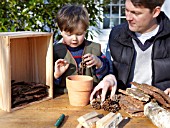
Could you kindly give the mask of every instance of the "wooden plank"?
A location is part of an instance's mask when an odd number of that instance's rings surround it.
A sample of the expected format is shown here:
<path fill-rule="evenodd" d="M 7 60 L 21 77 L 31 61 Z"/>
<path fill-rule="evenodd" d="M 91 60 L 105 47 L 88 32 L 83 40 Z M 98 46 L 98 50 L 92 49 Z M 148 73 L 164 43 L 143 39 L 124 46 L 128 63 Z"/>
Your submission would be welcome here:
<path fill-rule="evenodd" d="M 53 66 L 53 36 L 52 34 L 50 38 L 47 38 L 47 41 L 45 41 L 50 43 L 47 45 L 46 63 L 46 84 L 49 85 L 50 85 L 49 93 L 49 97 L 53 97 L 54 93 L 53 95 L 53 71 L 54 73 Z"/>
<path fill-rule="evenodd" d="M 112 118 L 114 115 L 115 117 L 115 113 L 111 112 L 109 113 L 105 116 L 96 122 L 96 128 L 102 128 L 108 120 Z"/>
<path fill-rule="evenodd" d="M 106 121 L 102 127 L 100 128 L 117 128 L 118 124 L 123 120 L 122 115 L 119 113 L 118 113 Z"/>
<path fill-rule="evenodd" d="M 4 38 L 5 37 L 0 37 L 0 54 L 1 52 L 0 57 L 0 73 L 1 71 L 0 76 L 0 107 L 1 109 L 9 112 L 10 110 L 11 112 L 11 85 L 10 87 L 11 83 L 11 79 L 10 77 L 11 75 L 11 70 L 10 72 L 11 66 L 10 61 L 11 63 L 10 53 L 10 49 L 9 42 L 8 44 L 9 39 L 8 37 Z"/>
<path fill-rule="evenodd" d="M 87 113 L 81 116 L 77 119 L 80 124 L 81 124 L 92 118 L 96 117 L 100 114 L 95 111 L 91 111 L 93 112 Z"/>
<path fill-rule="evenodd" d="M 86 128 L 90 128 L 96 124 L 96 121 L 100 119 L 98 116 L 101 115 L 95 111 L 91 111 L 93 112 L 87 113 L 81 116 L 77 119 L 80 124 Z"/>
<path fill-rule="evenodd" d="M 34 37 L 45 36 L 49 36 L 50 37 L 52 33 L 46 32 L 40 32 L 26 31 L 22 31 L 18 32 L 0 32 L 0 36 L 2 36 L 6 37 L 7 36 L 11 38 L 19 38 L 17 37 L 21 38 Z"/>

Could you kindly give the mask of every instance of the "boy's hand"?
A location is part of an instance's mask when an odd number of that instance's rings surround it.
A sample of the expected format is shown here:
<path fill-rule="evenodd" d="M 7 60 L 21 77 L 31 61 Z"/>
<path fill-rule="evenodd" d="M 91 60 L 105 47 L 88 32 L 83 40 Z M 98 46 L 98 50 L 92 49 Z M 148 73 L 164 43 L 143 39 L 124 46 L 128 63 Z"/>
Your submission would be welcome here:
<path fill-rule="evenodd" d="M 95 68 L 100 68 L 102 65 L 102 61 L 95 55 L 88 53 L 89 54 L 85 54 L 83 57 L 84 61 L 86 62 L 86 66 L 89 68 L 95 65 L 97 67 Z"/>
<path fill-rule="evenodd" d="M 58 59 L 55 63 L 55 65 L 54 69 L 55 67 L 54 72 L 54 78 L 57 79 L 58 78 L 68 69 L 69 65 L 69 64 L 66 60 L 62 59 Z"/>

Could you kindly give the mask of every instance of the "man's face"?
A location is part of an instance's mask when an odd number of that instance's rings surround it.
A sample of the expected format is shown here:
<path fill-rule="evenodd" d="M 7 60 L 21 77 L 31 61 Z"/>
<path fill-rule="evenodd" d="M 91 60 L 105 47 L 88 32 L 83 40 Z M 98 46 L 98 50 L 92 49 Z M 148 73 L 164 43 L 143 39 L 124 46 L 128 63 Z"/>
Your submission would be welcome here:
<path fill-rule="evenodd" d="M 132 4 L 131 0 L 126 0 L 125 4 L 125 8 L 126 20 L 127 20 L 129 25 L 129 29 L 134 32 L 137 32 L 142 34 L 145 33 L 152 31 L 155 27 L 155 25 L 157 25 L 156 19 L 154 13 L 155 15 L 154 10 L 152 13 L 148 8 L 140 7 L 136 7 Z"/>

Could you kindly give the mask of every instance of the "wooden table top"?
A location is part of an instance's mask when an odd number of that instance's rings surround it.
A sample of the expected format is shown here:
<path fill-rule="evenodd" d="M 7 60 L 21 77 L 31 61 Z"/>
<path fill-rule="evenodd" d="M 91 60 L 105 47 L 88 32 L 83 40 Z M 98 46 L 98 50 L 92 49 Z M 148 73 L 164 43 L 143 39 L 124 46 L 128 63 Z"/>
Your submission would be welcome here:
<path fill-rule="evenodd" d="M 49 100 L 34 104 L 28 106 L 14 111 L 9 113 L 2 110 L 0 110 L 0 128 L 55 128 L 54 124 L 61 114 L 65 114 L 65 119 L 61 126 L 61 128 L 75 128 L 78 124 L 77 118 L 87 113 L 94 111 L 104 115 L 108 114 L 109 112 L 102 110 L 104 109 L 96 110 L 94 109 L 89 105 L 82 107 L 78 107 L 72 106 L 69 104 L 68 95 L 64 94 L 65 95 L 61 95 Z M 156 128 L 148 118 L 144 117 L 142 118 L 132 118 L 128 120 L 123 120 L 123 121 L 119 127 L 120 128 Z M 120 111 L 120 112 L 124 118 L 129 116 L 127 114 L 122 111 Z"/>

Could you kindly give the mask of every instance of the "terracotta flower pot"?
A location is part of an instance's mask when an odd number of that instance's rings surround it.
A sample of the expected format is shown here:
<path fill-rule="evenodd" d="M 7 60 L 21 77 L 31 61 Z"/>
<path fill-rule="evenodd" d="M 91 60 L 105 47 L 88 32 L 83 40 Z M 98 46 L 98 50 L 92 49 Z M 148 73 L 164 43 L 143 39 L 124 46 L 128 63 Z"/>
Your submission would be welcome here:
<path fill-rule="evenodd" d="M 90 96 L 93 86 L 93 78 L 91 76 L 81 75 L 71 75 L 73 76 L 68 76 L 66 79 L 66 86 L 68 91 L 69 101 L 72 106 L 85 106 L 89 104 L 89 100 Z"/>

